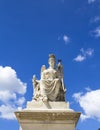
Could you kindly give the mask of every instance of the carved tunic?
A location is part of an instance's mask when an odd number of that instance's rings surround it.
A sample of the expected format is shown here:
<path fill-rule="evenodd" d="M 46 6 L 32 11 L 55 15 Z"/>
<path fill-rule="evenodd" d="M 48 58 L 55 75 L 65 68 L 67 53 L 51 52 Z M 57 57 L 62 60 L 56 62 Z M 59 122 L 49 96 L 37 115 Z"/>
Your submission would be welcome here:
<path fill-rule="evenodd" d="M 56 100 L 56 98 L 59 92 L 59 90 L 61 86 L 61 82 L 59 78 L 57 78 L 57 73 L 55 69 L 49 68 L 48 69 L 43 71 L 41 77 L 40 84 L 41 94 L 45 96 L 46 94 L 48 96 L 49 100 Z"/>

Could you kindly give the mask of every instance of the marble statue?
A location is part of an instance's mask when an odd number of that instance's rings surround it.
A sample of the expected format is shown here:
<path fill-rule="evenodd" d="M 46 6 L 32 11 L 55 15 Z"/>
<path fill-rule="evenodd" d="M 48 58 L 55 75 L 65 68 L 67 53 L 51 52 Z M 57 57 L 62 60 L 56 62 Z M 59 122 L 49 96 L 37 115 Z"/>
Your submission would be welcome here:
<path fill-rule="evenodd" d="M 26 108 L 20 111 L 15 112 L 17 118 L 20 124 L 20 130 L 40 130 L 38 129 L 45 130 L 75 130 L 75 127 L 77 123 L 81 113 L 80 112 L 76 112 L 72 109 L 70 109 L 70 106 L 68 101 L 65 101 L 65 93 L 66 91 L 63 79 L 64 79 L 63 71 L 63 67 L 61 61 L 62 60 L 58 60 L 58 63 L 56 63 L 56 59 L 55 55 L 51 54 L 49 55 L 49 59 L 48 61 L 49 65 L 48 69 L 45 65 L 42 65 L 40 74 L 40 78 L 38 81 L 35 75 L 33 76 L 32 80 L 33 84 L 34 94 L 32 100 L 27 102 Z"/>
<path fill-rule="evenodd" d="M 61 60 L 58 60 L 58 64 L 56 66 L 56 60 L 55 55 L 51 54 L 49 56 L 48 64 L 49 62 L 49 66 L 46 70 L 46 66 L 44 64 L 41 68 L 41 76 L 40 80 L 37 80 L 35 75 L 34 75 L 32 80 L 34 89 L 34 95 L 33 100 L 43 100 L 44 102 L 47 101 L 65 101 L 65 93 L 66 91 L 63 79 L 63 67 L 61 63 Z"/>

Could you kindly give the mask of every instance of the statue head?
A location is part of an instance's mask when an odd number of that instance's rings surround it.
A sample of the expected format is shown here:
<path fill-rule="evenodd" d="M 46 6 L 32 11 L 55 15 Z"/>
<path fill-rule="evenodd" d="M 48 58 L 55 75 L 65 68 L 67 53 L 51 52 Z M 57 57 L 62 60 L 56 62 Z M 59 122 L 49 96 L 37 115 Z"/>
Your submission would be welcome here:
<path fill-rule="evenodd" d="M 56 61 L 55 55 L 54 54 L 50 54 L 49 57 L 48 64 L 49 62 L 50 67 L 54 68 Z"/>

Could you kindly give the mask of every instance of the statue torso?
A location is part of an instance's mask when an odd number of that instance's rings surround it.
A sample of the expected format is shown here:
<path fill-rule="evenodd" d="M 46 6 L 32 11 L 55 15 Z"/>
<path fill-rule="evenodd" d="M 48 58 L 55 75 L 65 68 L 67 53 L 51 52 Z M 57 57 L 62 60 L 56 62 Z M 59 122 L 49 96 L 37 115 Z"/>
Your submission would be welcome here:
<path fill-rule="evenodd" d="M 52 80 L 56 78 L 57 76 L 57 71 L 55 69 L 49 68 L 45 70 L 42 72 L 42 77 L 43 79 Z"/>

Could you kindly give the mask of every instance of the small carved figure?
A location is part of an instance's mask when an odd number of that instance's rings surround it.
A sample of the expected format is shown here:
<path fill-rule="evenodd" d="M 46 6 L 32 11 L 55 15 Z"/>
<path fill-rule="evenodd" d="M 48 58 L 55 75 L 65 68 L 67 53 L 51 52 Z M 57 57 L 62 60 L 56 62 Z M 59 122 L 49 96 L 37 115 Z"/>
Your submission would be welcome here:
<path fill-rule="evenodd" d="M 64 78 L 63 73 L 63 67 L 61 63 L 63 61 L 60 59 L 58 60 L 57 69 L 57 74 L 59 78 L 60 79 L 62 84 L 60 88 L 60 91 L 58 95 L 58 100 L 64 101 L 65 99 L 65 93 L 66 91 L 63 78 Z"/>
<path fill-rule="evenodd" d="M 34 95 L 33 99 L 38 100 L 40 96 L 40 85 L 38 80 L 36 80 L 36 75 L 33 75 L 33 79 L 32 80 L 34 88 Z"/>
<path fill-rule="evenodd" d="M 65 93 L 66 91 L 64 83 L 64 80 L 63 67 L 61 63 L 63 61 L 59 60 L 58 59 L 57 71 L 59 79 L 60 78 L 62 82 L 62 88 Z"/>

